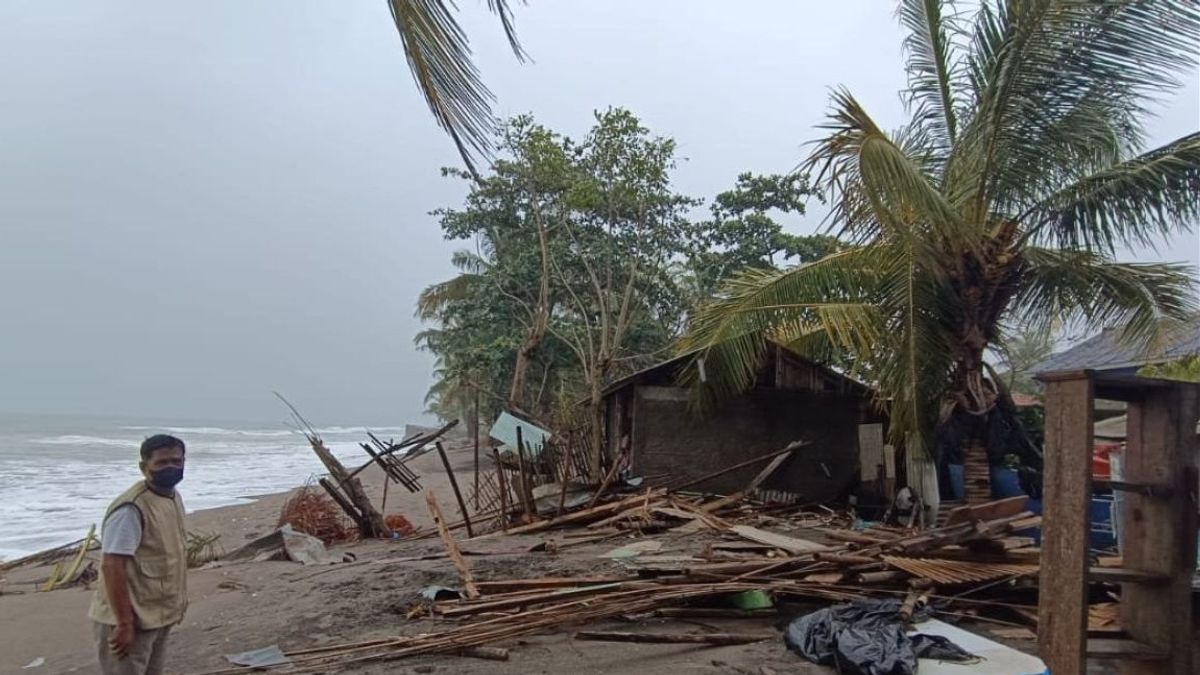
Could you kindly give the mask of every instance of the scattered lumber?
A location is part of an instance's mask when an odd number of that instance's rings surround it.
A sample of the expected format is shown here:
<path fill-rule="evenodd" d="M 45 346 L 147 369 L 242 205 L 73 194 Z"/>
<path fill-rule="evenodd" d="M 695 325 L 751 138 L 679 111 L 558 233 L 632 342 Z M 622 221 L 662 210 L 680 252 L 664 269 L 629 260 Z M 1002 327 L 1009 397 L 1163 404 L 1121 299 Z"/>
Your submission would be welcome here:
<path fill-rule="evenodd" d="M 589 502 L 574 510 L 565 510 L 561 492 L 554 517 L 540 519 L 531 506 L 529 475 L 544 475 L 544 466 L 525 456 L 523 439 L 519 439 L 516 458 L 520 475 L 511 478 L 511 493 L 497 456 L 500 508 L 472 514 L 481 529 L 493 517 L 498 531 L 472 538 L 463 496 L 453 485 L 464 522 L 448 524 L 432 491 L 425 495 L 436 533 L 462 581 L 463 598 L 422 603 L 417 611 L 437 619 L 438 632 L 348 643 L 290 653 L 296 673 L 328 672 L 421 655 L 461 655 L 482 658 L 507 658 L 507 651 L 493 647 L 528 635 L 571 629 L 578 640 L 731 646 L 779 638 L 774 632 L 711 633 L 583 630 L 587 623 L 608 619 L 729 617 L 750 619 L 776 616 L 774 610 L 746 609 L 729 598 L 764 595 L 771 599 L 840 602 L 869 597 L 902 598 L 901 613 L 910 616 L 929 603 L 975 614 L 995 610 L 1036 623 L 1029 599 L 1008 597 L 1009 592 L 1035 593 L 1041 552 L 1022 531 L 1040 524 L 1040 518 L 1024 510 L 1024 498 L 975 503 L 953 510 L 944 526 L 920 530 L 875 526 L 853 528 L 854 517 L 828 508 L 755 502 L 750 496 L 805 442 L 795 442 L 782 449 L 674 486 L 645 488 L 631 494 L 615 477 L 619 458 Z M 548 533 L 536 538 L 508 540 L 521 550 L 545 551 L 548 556 L 568 547 L 584 547 L 615 537 L 634 538 L 647 532 L 668 531 L 661 540 L 643 539 L 656 549 L 661 541 L 664 555 L 624 557 L 611 568 L 575 575 L 553 572 L 538 577 L 476 579 L 452 533 L 458 527 L 468 528 L 469 545 L 486 545 L 486 537 Z M 680 494 L 679 490 L 752 465 L 760 468 L 743 489 L 725 497 Z M 1113 583 L 1147 575 L 1107 560 L 1092 570 L 1094 577 Z M 520 511 L 533 521 L 522 523 L 510 518 Z M 454 478 L 443 450 L 438 448 L 448 473 Z M 679 536 L 679 532 L 702 532 L 702 537 Z M 228 668 L 219 675 L 242 672 Z M 348 492 L 344 498 L 357 508 Z"/>
<path fill-rule="evenodd" d="M 769 634 L 744 634 L 722 633 L 692 634 L 662 634 L 648 633 L 580 631 L 575 633 L 574 638 L 580 640 L 627 642 L 643 643 L 678 644 L 734 645 L 758 642 L 777 638 Z"/>

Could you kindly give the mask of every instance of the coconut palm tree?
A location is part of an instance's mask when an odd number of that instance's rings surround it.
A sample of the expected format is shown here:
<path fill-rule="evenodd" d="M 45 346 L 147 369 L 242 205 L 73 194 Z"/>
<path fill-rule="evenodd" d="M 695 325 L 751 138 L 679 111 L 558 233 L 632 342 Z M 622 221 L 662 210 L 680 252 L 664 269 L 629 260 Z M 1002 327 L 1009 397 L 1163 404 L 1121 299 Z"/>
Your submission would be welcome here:
<path fill-rule="evenodd" d="M 1200 31 L 1200 10 L 1193 0 L 985 0 L 968 15 L 948 0 L 902 0 L 898 14 L 906 32 L 908 124 L 891 134 L 880 127 L 849 91 L 835 91 L 824 131 L 803 167 L 832 199 L 831 226 L 851 247 L 815 262 L 782 271 L 752 270 L 735 279 L 695 317 L 683 349 L 698 350 L 702 365 L 689 371 L 706 401 L 751 387 L 770 338 L 812 353 L 838 352 L 859 365 L 889 402 L 892 434 L 920 452 L 947 445 L 986 447 L 995 457 L 1014 450 L 994 447 L 996 424 L 1013 426 L 1002 383 L 988 373 L 985 353 L 1004 338 L 1010 326 L 1034 327 L 1070 319 L 1124 326 L 1129 339 L 1148 339 L 1164 318 L 1182 317 L 1195 306 L 1192 270 L 1185 265 L 1117 262 L 1118 247 L 1149 244 L 1171 233 L 1194 228 L 1200 212 L 1200 133 L 1193 133 L 1151 150 L 1142 149 L 1147 106 L 1177 85 L 1174 77 L 1194 66 Z"/>
<path fill-rule="evenodd" d="M 455 18 L 457 7 L 451 0 L 386 0 L 399 33 L 410 69 L 417 85 L 439 125 L 450 135 L 471 174 L 476 175 L 475 162 L 481 157 L 488 157 L 496 124 L 490 109 L 495 97 L 482 81 L 478 68 L 474 65 L 468 37 Z M 511 48 L 520 62 L 528 58 L 517 38 L 508 0 L 487 0 L 488 9 L 499 18 Z"/>

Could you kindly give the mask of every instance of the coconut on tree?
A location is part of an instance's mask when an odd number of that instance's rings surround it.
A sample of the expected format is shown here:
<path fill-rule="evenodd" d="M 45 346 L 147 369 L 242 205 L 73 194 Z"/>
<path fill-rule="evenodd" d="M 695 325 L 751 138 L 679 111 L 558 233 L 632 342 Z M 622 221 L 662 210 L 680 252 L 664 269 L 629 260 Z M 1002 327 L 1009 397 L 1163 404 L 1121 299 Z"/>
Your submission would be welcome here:
<path fill-rule="evenodd" d="M 1189 0 L 985 0 L 968 16 L 946 0 L 905 0 L 900 3 L 909 85 L 904 98 L 911 118 L 899 131 L 884 131 L 848 90 L 833 93 L 831 113 L 803 168 L 832 199 L 831 228 L 849 244 L 844 250 L 815 262 L 783 270 L 750 270 L 732 280 L 693 319 L 682 349 L 695 350 L 703 365 L 688 371 L 705 402 L 751 387 L 769 340 L 844 364 L 875 384 L 889 408 L 893 438 L 921 456 L 987 450 L 994 463 L 1012 453 L 1036 466 L 1040 456 L 1023 435 L 1001 380 L 990 373 L 986 355 L 1016 326 L 1026 330 L 1076 318 L 1094 325 L 1120 325 L 1129 339 L 1152 339 L 1154 331 L 1195 308 L 1193 270 L 1186 265 L 1118 262 L 1116 251 L 1193 229 L 1200 212 L 1200 132 L 1149 150 L 1143 148 L 1148 105 L 1177 86 L 1176 77 L 1194 67 L 1200 32 L 1200 10 Z"/>

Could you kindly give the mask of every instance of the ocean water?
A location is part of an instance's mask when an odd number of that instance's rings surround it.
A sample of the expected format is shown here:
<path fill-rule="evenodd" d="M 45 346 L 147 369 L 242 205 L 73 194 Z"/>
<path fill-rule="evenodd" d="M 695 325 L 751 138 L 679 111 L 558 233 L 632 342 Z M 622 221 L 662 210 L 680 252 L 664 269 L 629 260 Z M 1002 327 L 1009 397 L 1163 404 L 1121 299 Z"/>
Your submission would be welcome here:
<path fill-rule="evenodd" d="M 302 435 L 283 424 L 258 424 L 40 415 L 0 414 L 0 560 L 11 559 L 82 538 L 91 524 L 99 523 L 110 501 L 140 478 L 138 447 L 144 438 L 155 433 L 172 433 L 187 444 L 187 468 L 180 489 L 189 511 L 247 502 L 256 496 L 284 491 L 302 484 L 325 471 Z M 334 426 L 317 429 L 331 450 L 349 465 L 359 465 L 368 458 L 356 443 L 367 440 L 363 427 Z M 370 427 L 383 438 L 403 436 L 404 426 Z"/>

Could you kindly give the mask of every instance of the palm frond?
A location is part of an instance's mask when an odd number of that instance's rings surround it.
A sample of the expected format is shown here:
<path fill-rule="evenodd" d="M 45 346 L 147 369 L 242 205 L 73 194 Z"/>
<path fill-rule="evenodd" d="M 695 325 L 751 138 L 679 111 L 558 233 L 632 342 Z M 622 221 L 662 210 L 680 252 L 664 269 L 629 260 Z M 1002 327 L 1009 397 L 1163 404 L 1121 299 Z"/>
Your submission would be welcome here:
<path fill-rule="evenodd" d="M 441 311 L 451 303 L 464 298 L 469 288 L 480 280 L 479 276 L 472 274 L 460 274 L 446 281 L 430 285 L 423 290 L 418 296 L 416 316 L 423 320 L 431 320 L 437 318 Z"/>
<path fill-rule="evenodd" d="M 468 37 L 454 16 L 454 4 L 446 0 L 387 0 L 395 25 L 400 35 L 411 72 L 437 122 L 451 137 L 470 173 L 477 176 L 475 162 L 491 155 L 491 139 L 496 126 L 490 109 L 495 97 L 483 82 L 473 60 Z M 511 9 L 507 0 L 488 0 L 489 9 L 498 15 L 510 44 L 518 59 L 524 60 L 525 54 L 517 39 L 512 21 Z"/>
<path fill-rule="evenodd" d="M 1115 165 L 1056 192 L 1021 216 L 1020 220 L 1026 223 L 1027 236 L 1040 243 L 1053 244 L 1066 248 L 1080 248 L 1111 253 L 1119 243 L 1151 244 L 1155 237 L 1181 230 L 1191 230 L 1200 216 L 1200 132 L 1191 134 L 1136 158 Z"/>
<path fill-rule="evenodd" d="M 873 281 L 870 266 L 862 263 L 862 251 L 851 249 L 808 264 L 782 271 L 774 270 L 748 269 L 726 282 L 719 297 L 698 310 L 692 320 L 689 332 L 678 345 L 681 353 L 695 353 L 683 379 L 685 383 L 696 388 L 702 408 L 736 395 L 751 387 L 765 358 L 769 342 L 794 343 L 807 334 L 822 332 L 843 351 L 866 352 L 879 336 L 875 309 L 868 300 Z"/>
<path fill-rule="evenodd" d="M 918 158 L 910 154 L 879 128 L 857 101 L 846 91 L 837 91 L 833 96 L 833 108 L 828 122 L 819 127 L 832 132 L 817 143 L 804 168 L 832 187 L 837 194 L 831 217 L 843 236 L 861 242 L 882 234 L 926 239 L 925 233 L 943 239 L 961 239 L 963 225 L 953 205 L 947 201 Z"/>
<path fill-rule="evenodd" d="M 1028 246 L 1024 253 L 1024 266 L 1020 287 L 1012 305 L 1018 321 L 1035 329 L 1045 327 L 1048 322 L 1082 318 L 1095 326 L 1122 326 L 1125 337 L 1132 342 L 1152 342 L 1161 330 L 1175 322 L 1186 320 L 1197 309 L 1195 269 L 1185 264 L 1157 263 L 1122 263 L 1086 250 L 1055 250 Z"/>
<path fill-rule="evenodd" d="M 517 36 L 511 8 L 508 0 L 488 0 L 488 9 L 499 18 L 513 54 L 521 62 L 529 61 L 529 56 L 521 44 Z"/>
<path fill-rule="evenodd" d="M 913 239 L 898 239 L 886 243 L 879 249 L 876 263 L 881 282 L 878 289 L 878 302 L 885 317 L 881 340 L 860 358 L 870 360 L 880 393 L 889 400 L 890 424 L 895 442 L 903 442 L 919 457 L 932 453 L 929 441 L 945 391 L 955 354 L 954 346 L 948 338 L 954 332 L 947 329 L 962 315 L 953 294 L 946 294 L 942 269 L 935 261 L 932 266 L 925 253 Z"/>
<path fill-rule="evenodd" d="M 1141 139 L 1140 119 L 1147 103 L 1177 85 L 1175 78 L 1193 65 L 1196 40 L 1200 39 L 1200 7 L 1192 0 L 1009 0 L 983 3 L 977 18 L 969 57 L 975 111 L 967 132 L 973 152 L 979 154 L 977 199 L 982 203 L 1017 204 L 1032 191 L 1025 181 L 1047 172 L 1068 171 L 1084 150 L 1046 154 L 1045 139 L 1087 101 L 1102 98 L 1108 105 L 1093 108 L 1091 112 L 1105 111 L 1104 128 L 1120 130 L 1132 144 Z M 1076 136 L 1081 144 L 1095 134 L 1083 133 Z M 1029 165 L 1029 158 L 1040 158 L 1036 172 Z"/>
<path fill-rule="evenodd" d="M 445 330 L 434 328 L 429 328 L 418 332 L 413 339 L 414 344 L 419 350 L 436 352 L 440 347 L 445 336 Z"/>
<path fill-rule="evenodd" d="M 465 249 L 456 250 L 451 256 L 451 265 L 467 274 L 476 275 L 484 275 L 492 266 L 497 253 L 490 241 L 486 244 L 480 243 L 481 254 Z"/>
<path fill-rule="evenodd" d="M 957 91 L 961 74 L 954 56 L 952 35 L 959 32 L 958 17 L 953 3 L 942 0 L 901 0 L 897 15 L 909 32 L 903 43 L 907 54 L 908 88 L 905 93 L 907 103 L 912 107 L 914 115 L 934 136 L 939 147 L 947 150 L 953 145 L 957 132 Z M 949 13 L 943 14 L 943 9 L 948 9 Z"/>

